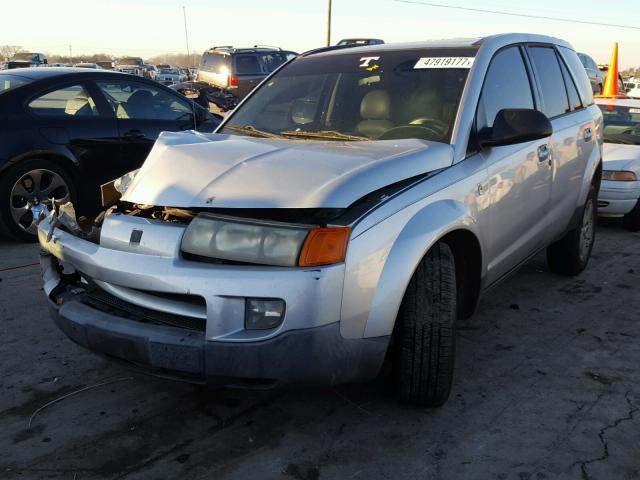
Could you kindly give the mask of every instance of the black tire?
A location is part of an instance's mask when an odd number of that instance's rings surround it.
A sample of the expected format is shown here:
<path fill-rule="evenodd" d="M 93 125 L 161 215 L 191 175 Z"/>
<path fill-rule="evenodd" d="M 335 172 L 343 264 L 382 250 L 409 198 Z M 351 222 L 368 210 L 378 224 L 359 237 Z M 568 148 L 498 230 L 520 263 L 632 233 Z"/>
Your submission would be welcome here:
<path fill-rule="evenodd" d="M 426 407 L 438 407 L 444 404 L 449 396 L 453 378 L 455 354 L 455 322 L 457 313 L 455 260 L 452 251 L 447 244 L 441 242 L 434 245 L 418 266 L 406 290 L 398 315 L 394 332 L 394 375 L 400 400 L 406 403 Z"/>
<path fill-rule="evenodd" d="M 636 232 L 640 231 L 640 199 L 639 199 L 632 211 L 623 217 L 623 224 L 628 230 L 632 232 Z"/>
<path fill-rule="evenodd" d="M 579 225 L 574 229 L 570 231 L 560 240 L 554 243 L 547 248 L 547 262 L 550 270 L 555 273 L 568 276 L 573 276 L 577 275 L 583 271 L 588 263 L 595 241 L 595 230 L 597 215 L 597 193 L 595 187 L 591 186 L 587 199 L 581 213 Z"/>
<path fill-rule="evenodd" d="M 49 160 L 43 159 L 32 158 L 19 163 L 5 171 L 0 178 L 0 226 L 3 232 L 12 239 L 24 242 L 33 242 L 37 241 L 37 234 L 27 231 L 21 226 L 19 221 L 16 221 L 12 215 L 13 207 L 15 207 L 15 198 L 11 194 L 13 188 L 22 177 L 29 172 L 37 170 L 41 170 L 47 172 L 45 175 L 55 174 L 64 182 L 64 186 L 55 192 L 61 192 L 66 190 L 68 197 L 72 202 L 76 200 L 76 191 L 69 175 L 66 171 L 57 164 Z M 26 217 L 23 223 L 28 223 L 28 213 Z"/>

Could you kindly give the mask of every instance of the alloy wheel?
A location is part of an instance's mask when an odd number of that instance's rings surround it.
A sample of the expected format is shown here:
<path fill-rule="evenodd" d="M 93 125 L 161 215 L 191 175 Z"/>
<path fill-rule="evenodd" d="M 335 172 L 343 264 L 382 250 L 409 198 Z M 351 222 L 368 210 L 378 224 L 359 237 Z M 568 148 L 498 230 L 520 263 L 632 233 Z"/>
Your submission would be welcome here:
<path fill-rule="evenodd" d="M 579 254 L 581 262 L 585 262 L 590 252 L 591 246 L 593 242 L 595 229 L 594 212 L 594 200 L 590 198 L 585 206 L 580 234 L 580 243 Z"/>
<path fill-rule="evenodd" d="M 61 175 L 53 171 L 45 169 L 35 169 L 25 173 L 16 181 L 11 190 L 9 199 L 11 216 L 16 224 L 27 233 L 37 234 L 32 208 L 37 205 L 44 204 L 51 209 L 54 203 L 60 205 L 71 200 L 69 188 L 66 182 Z"/>

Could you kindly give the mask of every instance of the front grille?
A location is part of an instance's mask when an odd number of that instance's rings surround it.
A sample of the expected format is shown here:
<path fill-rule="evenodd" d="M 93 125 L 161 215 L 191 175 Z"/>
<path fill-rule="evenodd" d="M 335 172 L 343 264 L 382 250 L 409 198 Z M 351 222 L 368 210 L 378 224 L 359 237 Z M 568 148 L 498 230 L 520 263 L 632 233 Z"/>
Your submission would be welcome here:
<path fill-rule="evenodd" d="M 204 332 L 206 328 L 206 320 L 202 319 L 165 313 L 142 307 L 133 304 L 108 293 L 98 288 L 88 290 L 85 294 L 82 302 L 92 307 L 107 313 L 116 314 L 117 316 L 144 323 L 176 327 L 191 330 Z"/>

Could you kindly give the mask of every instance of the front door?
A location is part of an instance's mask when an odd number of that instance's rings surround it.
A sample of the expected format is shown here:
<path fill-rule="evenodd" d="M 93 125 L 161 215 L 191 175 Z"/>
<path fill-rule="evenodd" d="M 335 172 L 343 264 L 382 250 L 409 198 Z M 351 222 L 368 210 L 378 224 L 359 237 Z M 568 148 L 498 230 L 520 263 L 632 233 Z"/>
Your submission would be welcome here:
<path fill-rule="evenodd" d="M 544 245 L 544 226 L 549 207 L 551 182 L 551 139 L 545 139 L 513 145 L 485 148 L 481 153 L 486 163 L 488 174 L 487 183 L 478 187 L 489 206 L 490 228 L 490 239 L 487 250 L 487 281 L 489 285 L 517 266 Z M 491 61 L 480 98 L 476 121 L 477 132 L 492 128 L 496 114 L 504 108 L 536 108 L 529 73 L 524 60 L 522 48 L 517 45 L 500 50 Z"/>
<path fill-rule="evenodd" d="M 179 131 L 193 129 L 195 125 L 194 121 L 195 107 L 188 99 L 145 82 L 122 80 L 96 82 L 98 86 L 107 98 L 115 113 L 117 119 L 124 170 L 121 174 L 139 168 L 146 158 L 159 134 L 164 131 Z"/>

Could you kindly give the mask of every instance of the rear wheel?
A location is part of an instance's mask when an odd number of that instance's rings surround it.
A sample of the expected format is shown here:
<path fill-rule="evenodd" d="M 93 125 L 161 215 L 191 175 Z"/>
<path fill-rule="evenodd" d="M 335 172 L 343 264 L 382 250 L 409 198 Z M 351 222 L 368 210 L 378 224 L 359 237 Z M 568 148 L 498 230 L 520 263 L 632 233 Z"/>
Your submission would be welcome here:
<path fill-rule="evenodd" d="M 31 159 L 20 163 L 7 171 L 0 180 L 0 218 L 7 234 L 17 240 L 28 242 L 37 240 L 37 232 L 32 210 L 35 205 L 45 204 L 50 210 L 54 203 L 61 204 L 71 201 L 76 197 L 71 180 L 65 171 L 53 162 L 42 159 Z"/>
<path fill-rule="evenodd" d="M 580 224 L 574 229 L 570 231 L 560 240 L 551 245 L 547 249 L 547 260 L 549 267 L 552 272 L 564 275 L 573 276 L 582 272 L 588 263 L 593 247 L 595 239 L 595 233 L 597 210 L 597 196 L 596 189 L 591 186 L 587 200 L 583 209 Z"/>
<path fill-rule="evenodd" d="M 624 216 L 623 221 L 624 226 L 629 230 L 633 232 L 636 232 L 640 231 L 640 198 L 631 212 Z"/>
<path fill-rule="evenodd" d="M 455 351 L 456 285 L 455 260 L 450 247 L 444 243 L 437 243 L 427 254 L 417 268 L 406 290 L 399 312 L 394 333 L 395 354 L 394 363 L 394 374 L 400 399 L 404 402 L 420 406 L 437 407 L 445 403 L 449 396 L 453 378 Z"/>

